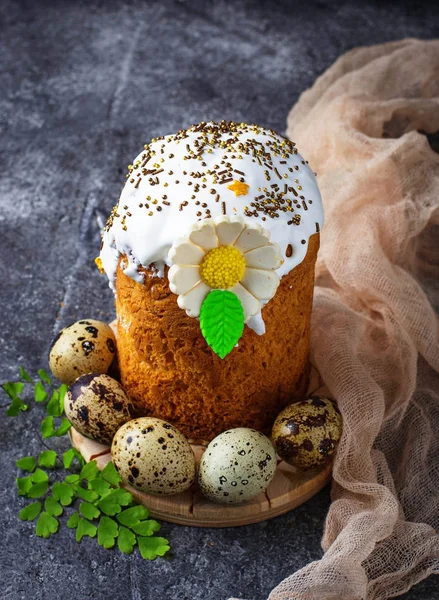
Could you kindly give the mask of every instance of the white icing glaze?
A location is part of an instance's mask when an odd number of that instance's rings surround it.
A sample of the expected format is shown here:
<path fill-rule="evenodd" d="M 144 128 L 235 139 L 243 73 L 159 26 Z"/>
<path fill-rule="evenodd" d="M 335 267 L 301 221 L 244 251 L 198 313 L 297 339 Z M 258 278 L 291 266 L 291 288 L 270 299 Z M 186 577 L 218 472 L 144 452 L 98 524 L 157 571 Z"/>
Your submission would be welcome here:
<path fill-rule="evenodd" d="M 128 264 L 123 271 L 138 282 L 144 281 L 137 266 L 155 267 L 155 275 L 163 277 L 165 264 L 172 266 L 167 254 L 171 246 L 178 238 L 186 235 L 198 220 L 202 230 L 203 219 L 223 214 L 243 216 L 246 222 L 259 223 L 270 235 L 270 241 L 279 244 L 284 262 L 276 272 L 281 278 L 303 261 L 307 251 L 309 238 L 323 226 L 323 210 L 321 197 L 314 174 L 291 142 L 274 132 L 255 125 L 227 123 L 198 125 L 177 134 L 154 140 L 137 156 L 119 200 L 104 230 L 100 257 L 112 289 L 120 255 L 127 255 Z M 229 186 L 242 178 L 249 189 L 247 195 L 238 195 Z M 249 323 L 259 334 L 262 330 L 261 318 L 252 317 Z M 291 257 L 286 249 L 291 246 Z"/>

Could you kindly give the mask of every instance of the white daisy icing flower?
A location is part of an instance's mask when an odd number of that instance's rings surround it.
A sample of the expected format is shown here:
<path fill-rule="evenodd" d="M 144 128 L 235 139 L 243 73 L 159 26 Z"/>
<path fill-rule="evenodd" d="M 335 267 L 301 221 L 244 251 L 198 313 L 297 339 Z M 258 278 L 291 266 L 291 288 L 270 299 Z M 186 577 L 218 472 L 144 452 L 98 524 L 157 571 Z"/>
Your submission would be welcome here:
<path fill-rule="evenodd" d="M 245 322 L 261 312 L 261 302 L 266 303 L 273 297 L 279 284 L 279 277 L 275 270 L 283 263 L 280 247 L 275 243 L 270 243 L 270 233 L 257 223 L 244 221 L 240 216 L 221 216 L 214 219 L 208 218 L 194 224 L 187 236 L 176 240 L 169 251 L 168 260 L 172 264 L 168 274 L 170 288 L 172 292 L 178 295 L 178 305 L 192 317 L 198 317 L 205 298 L 213 290 L 228 290 L 238 298 L 242 306 Z"/>

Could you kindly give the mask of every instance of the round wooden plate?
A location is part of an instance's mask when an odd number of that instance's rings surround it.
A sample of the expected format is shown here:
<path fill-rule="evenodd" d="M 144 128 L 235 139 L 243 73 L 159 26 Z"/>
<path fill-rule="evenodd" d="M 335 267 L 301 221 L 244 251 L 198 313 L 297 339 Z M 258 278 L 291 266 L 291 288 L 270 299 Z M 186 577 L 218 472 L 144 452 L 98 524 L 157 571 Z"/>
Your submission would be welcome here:
<path fill-rule="evenodd" d="M 332 463 L 317 469 L 304 472 L 296 469 L 283 461 L 279 461 L 277 467 L 275 476 L 265 492 L 248 502 L 240 505 L 220 505 L 207 500 L 200 492 L 195 484 L 185 492 L 170 496 L 154 496 L 139 491 L 129 486 L 126 486 L 136 499 L 147 507 L 154 518 L 188 526 L 221 528 L 245 525 L 255 523 L 281 515 L 307 501 L 325 486 L 331 479 Z M 79 450 L 86 461 L 96 460 L 98 467 L 102 469 L 111 459 L 110 448 L 85 437 L 72 427 L 70 433 L 72 445 Z M 310 379 L 309 393 L 330 396 L 317 371 L 313 368 Z M 206 447 L 198 445 L 192 445 L 198 464 Z"/>

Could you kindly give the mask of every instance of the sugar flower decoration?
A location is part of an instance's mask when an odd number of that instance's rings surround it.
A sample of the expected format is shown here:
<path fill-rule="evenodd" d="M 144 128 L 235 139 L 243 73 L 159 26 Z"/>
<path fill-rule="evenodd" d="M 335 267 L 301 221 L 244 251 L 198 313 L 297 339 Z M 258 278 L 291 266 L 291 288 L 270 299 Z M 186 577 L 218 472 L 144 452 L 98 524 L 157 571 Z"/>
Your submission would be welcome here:
<path fill-rule="evenodd" d="M 211 345 L 205 334 L 207 330 L 211 331 L 223 318 L 225 327 L 235 319 L 239 319 L 238 312 L 242 312 L 241 336 L 244 323 L 261 311 L 261 301 L 267 302 L 273 297 L 279 284 L 279 277 L 275 271 L 283 262 L 279 245 L 269 242 L 270 234 L 257 223 L 245 222 L 243 218 L 238 216 L 222 216 L 215 219 L 205 219 L 194 224 L 187 236 L 179 239 L 172 246 L 167 257 L 172 264 L 168 274 L 170 290 L 178 295 L 177 304 L 192 317 L 199 317 L 203 334 Z M 229 346 L 238 330 L 235 326 L 235 332 L 229 340 Z M 218 335 L 228 337 L 222 328 Z"/>

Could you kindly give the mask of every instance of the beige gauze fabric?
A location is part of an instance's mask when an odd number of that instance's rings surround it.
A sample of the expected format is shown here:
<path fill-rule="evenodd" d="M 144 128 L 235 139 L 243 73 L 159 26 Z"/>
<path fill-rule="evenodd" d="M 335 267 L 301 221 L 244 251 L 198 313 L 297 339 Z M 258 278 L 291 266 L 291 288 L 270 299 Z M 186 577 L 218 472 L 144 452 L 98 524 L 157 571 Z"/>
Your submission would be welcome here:
<path fill-rule="evenodd" d="M 424 133 L 439 132 L 439 41 L 408 40 L 358 49 L 346 53 L 303 94 L 288 116 L 288 134 L 316 172 L 325 207 L 325 221 L 317 268 L 312 327 L 312 358 L 337 402 L 344 420 L 344 430 L 334 464 L 331 507 L 327 516 L 322 544 L 325 556 L 282 581 L 271 593 L 270 600 L 332 600 L 383 599 L 397 596 L 428 575 L 439 572 L 439 348 L 438 321 L 432 306 L 439 307 L 439 154 L 432 150 Z"/>

